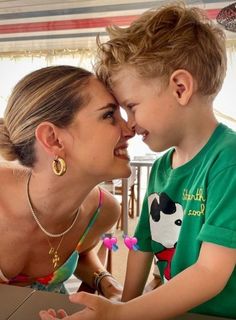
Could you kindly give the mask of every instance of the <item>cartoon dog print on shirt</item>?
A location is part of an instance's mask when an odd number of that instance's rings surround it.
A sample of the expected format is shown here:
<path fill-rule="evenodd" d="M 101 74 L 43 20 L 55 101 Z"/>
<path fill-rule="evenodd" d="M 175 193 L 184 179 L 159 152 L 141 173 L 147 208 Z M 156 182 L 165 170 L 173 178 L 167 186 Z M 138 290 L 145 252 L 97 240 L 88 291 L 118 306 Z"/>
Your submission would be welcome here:
<path fill-rule="evenodd" d="M 180 231 L 182 223 L 183 217 L 183 209 L 181 205 L 172 201 L 167 194 L 163 193 L 160 194 L 156 193 L 152 193 L 148 198 L 148 204 L 150 216 L 150 227 L 152 239 L 153 240 L 161 244 L 164 248 L 162 251 L 155 254 L 156 258 L 160 261 L 166 261 L 167 264 L 164 271 L 164 280 L 167 281 L 171 278 L 171 261 L 174 254 Z"/>

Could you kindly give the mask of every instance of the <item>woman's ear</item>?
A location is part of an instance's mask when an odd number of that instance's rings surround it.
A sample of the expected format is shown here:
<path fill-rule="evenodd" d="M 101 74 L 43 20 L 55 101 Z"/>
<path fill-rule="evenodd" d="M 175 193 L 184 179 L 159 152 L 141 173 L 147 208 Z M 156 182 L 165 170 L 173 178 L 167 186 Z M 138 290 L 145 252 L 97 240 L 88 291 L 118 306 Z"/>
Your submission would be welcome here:
<path fill-rule="evenodd" d="M 195 82 L 191 74 L 187 71 L 183 69 L 181 69 L 173 72 L 170 78 L 170 85 L 172 89 L 173 93 L 173 94 L 180 105 L 187 105 L 195 90 L 194 91 Z"/>
<path fill-rule="evenodd" d="M 63 144 L 60 138 L 60 129 L 58 128 L 53 124 L 49 122 L 46 121 L 41 123 L 36 127 L 35 134 L 36 139 L 38 142 L 48 154 L 59 155 L 64 148 Z"/>

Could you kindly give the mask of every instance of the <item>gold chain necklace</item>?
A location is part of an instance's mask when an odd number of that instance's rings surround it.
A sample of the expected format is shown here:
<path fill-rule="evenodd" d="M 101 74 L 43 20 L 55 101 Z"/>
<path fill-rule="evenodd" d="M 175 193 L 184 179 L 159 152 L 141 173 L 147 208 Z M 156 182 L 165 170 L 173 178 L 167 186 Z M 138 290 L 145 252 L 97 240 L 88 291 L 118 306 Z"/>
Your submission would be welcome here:
<path fill-rule="evenodd" d="M 58 246 L 55 249 L 52 245 L 49 239 L 47 238 L 48 243 L 50 248 L 48 254 L 51 256 L 53 268 L 56 269 L 59 264 L 60 258 L 58 252 L 59 249 L 64 237 L 64 235 L 62 235 L 62 237 L 59 242 Z"/>
<path fill-rule="evenodd" d="M 29 184 L 31 177 L 31 173 L 27 181 L 27 186 L 26 191 L 28 203 L 31 213 L 35 221 L 43 233 L 44 233 L 49 237 L 61 237 L 68 233 L 73 227 L 75 225 L 75 221 L 76 222 L 80 212 L 80 207 L 75 211 L 76 213 L 71 225 L 64 231 L 60 233 L 55 234 L 51 233 L 44 228 L 41 224 L 33 208 L 29 192 Z"/>

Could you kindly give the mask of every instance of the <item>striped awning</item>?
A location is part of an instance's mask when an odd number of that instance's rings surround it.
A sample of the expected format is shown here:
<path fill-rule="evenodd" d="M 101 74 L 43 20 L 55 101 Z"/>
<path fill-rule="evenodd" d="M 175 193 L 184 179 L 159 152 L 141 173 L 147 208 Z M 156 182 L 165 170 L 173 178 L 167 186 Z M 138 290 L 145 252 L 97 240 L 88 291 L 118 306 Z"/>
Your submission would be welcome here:
<path fill-rule="evenodd" d="M 65 48 L 92 48 L 96 46 L 95 38 L 98 33 L 102 36 L 106 38 L 105 27 L 112 24 L 123 26 L 128 25 L 142 12 L 153 7 L 159 6 L 164 2 L 158 0 L 154 1 L 124 0 L 100 0 L 96 1 L 92 0 L 83 1 L 67 0 L 10 0 L 6 1 L 0 1 L 0 53 L 30 50 L 64 49 Z M 198 6 L 206 10 L 207 14 L 211 19 L 215 19 L 221 8 L 232 3 L 228 1 L 224 2 L 215 0 L 214 2 L 210 0 L 200 1 L 194 0 L 189 1 L 190 5 Z"/>

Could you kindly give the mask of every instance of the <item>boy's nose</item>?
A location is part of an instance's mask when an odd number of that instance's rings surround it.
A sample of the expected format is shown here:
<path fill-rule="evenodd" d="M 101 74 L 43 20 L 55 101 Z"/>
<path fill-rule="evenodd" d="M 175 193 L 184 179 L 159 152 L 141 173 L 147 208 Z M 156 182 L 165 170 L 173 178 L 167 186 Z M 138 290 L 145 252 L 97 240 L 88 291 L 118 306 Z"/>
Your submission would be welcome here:
<path fill-rule="evenodd" d="M 133 114 L 128 114 L 127 125 L 130 130 L 132 130 L 135 134 L 136 128 L 136 124 L 135 119 Z"/>
<path fill-rule="evenodd" d="M 135 134 L 135 126 L 131 127 L 127 124 L 129 123 L 127 122 L 123 119 L 122 118 L 120 125 L 121 125 L 122 135 L 128 139 L 132 138 Z"/>

